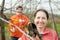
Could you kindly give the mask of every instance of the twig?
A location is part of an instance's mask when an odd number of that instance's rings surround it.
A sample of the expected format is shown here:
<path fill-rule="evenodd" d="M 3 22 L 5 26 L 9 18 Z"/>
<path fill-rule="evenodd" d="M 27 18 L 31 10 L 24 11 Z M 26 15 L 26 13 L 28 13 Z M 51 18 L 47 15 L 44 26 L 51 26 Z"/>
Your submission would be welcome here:
<path fill-rule="evenodd" d="M 1 20 L 11 25 L 12 25 L 22 33 L 26 36 L 32 40 L 34 40 L 34 39 L 23 31 L 17 26 L 4 19 L 0 17 L 0 21 Z"/>

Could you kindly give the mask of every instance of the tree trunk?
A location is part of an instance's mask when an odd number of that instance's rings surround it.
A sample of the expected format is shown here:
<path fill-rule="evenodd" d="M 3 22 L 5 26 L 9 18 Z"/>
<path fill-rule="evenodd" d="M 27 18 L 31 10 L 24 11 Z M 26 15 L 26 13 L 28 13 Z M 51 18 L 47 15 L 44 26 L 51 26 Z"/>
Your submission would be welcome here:
<path fill-rule="evenodd" d="M 58 35 L 56 24 L 54 19 L 53 10 L 51 4 L 51 0 L 49 0 L 49 4 L 52 15 L 52 16 L 53 28 L 57 33 Z"/>
<path fill-rule="evenodd" d="M 5 32 L 4 23 L 1 19 L 0 21 L 1 31 L 1 40 L 5 40 Z M 3 14 L 3 12 L 5 0 L 3 0 L 2 3 L 1 9 L 0 12 L 0 17 L 5 18 Z"/>

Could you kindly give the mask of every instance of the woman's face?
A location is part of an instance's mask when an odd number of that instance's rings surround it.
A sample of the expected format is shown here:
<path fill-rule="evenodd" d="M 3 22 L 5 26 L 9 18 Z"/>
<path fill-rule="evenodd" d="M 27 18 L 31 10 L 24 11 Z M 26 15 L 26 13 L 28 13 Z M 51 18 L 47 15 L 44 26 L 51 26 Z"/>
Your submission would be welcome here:
<path fill-rule="evenodd" d="M 45 12 L 41 11 L 37 12 L 37 13 L 35 17 L 34 22 L 36 26 L 36 27 L 41 28 L 45 27 L 47 23 L 47 18 Z"/>

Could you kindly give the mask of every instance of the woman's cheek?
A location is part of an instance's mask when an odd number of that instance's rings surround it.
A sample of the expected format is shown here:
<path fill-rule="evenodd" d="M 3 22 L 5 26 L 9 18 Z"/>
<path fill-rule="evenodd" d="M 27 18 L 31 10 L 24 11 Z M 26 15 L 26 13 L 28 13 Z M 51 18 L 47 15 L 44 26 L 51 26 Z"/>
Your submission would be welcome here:
<path fill-rule="evenodd" d="M 37 19 L 34 19 L 35 26 L 36 25 L 39 23 Z"/>

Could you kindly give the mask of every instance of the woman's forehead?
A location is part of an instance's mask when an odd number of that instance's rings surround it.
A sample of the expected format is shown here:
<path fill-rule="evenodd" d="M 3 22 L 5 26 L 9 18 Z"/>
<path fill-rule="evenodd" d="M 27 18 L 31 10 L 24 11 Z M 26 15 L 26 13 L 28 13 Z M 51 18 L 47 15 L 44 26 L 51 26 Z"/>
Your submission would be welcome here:
<path fill-rule="evenodd" d="M 36 16 L 46 16 L 45 12 L 41 11 L 37 12 Z"/>

